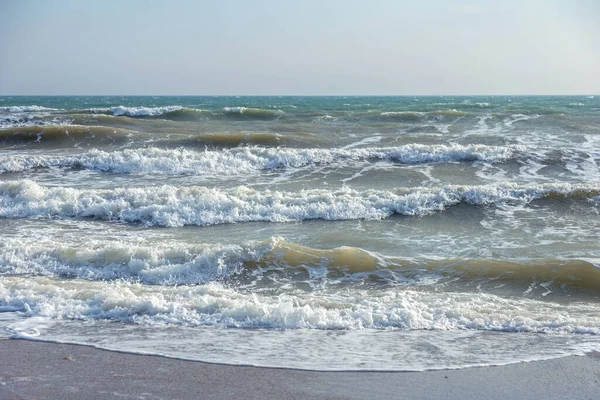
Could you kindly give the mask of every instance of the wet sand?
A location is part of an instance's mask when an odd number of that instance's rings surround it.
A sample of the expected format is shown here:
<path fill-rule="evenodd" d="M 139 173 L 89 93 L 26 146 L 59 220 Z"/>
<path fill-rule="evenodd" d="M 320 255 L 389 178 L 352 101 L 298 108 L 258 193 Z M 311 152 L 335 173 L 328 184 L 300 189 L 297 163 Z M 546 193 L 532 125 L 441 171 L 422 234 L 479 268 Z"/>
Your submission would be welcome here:
<path fill-rule="evenodd" d="M 572 357 L 503 366 L 422 372 L 322 372 L 223 365 L 106 351 L 85 346 L 7 339 L 0 342 L 0 399 L 108 399 L 113 398 L 162 399 L 431 399 L 593 399 L 600 399 L 600 353 L 592 353 L 583 357 Z"/>

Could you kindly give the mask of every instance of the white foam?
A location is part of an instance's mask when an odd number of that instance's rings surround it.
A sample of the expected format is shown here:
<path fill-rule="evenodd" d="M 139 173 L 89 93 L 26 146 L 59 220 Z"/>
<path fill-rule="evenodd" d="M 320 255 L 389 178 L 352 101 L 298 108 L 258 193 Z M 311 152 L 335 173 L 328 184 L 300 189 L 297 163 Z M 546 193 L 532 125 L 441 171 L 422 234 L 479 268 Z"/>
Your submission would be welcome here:
<path fill-rule="evenodd" d="M 423 117 L 428 117 L 433 120 L 438 120 L 444 117 L 450 117 L 454 118 L 468 115 L 468 113 L 454 109 L 443 109 L 445 110 L 425 111 L 393 111 L 381 112 L 379 115 L 389 117 L 400 117 L 408 119 L 419 119 Z"/>
<path fill-rule="evenodd" d="M 28 106 L 4 106 L 0 107 L 0 111 L 7 111 L 13 113 L 19 113 L 34 112 L 47 111 L 58 110 L 55 108 L 51 108 L 35 105 L 30 105 Z"/>
<path fill-rule="evenodd" d="M 51 116 L 49 114 L 45 115 L 41 114 L 35 115 L 28 115 L 24 117 L 16 118 L 0 118 L 0 128 L 3 129 L 15 128 L 17 127 L 21 128 L 33 126 L 50 127 L 73 126 L 83 126 L 81 125 L 74 124 L 72 119 L 64 116 L 42 119 L 42 118 Z"/>
<path fill-rule="evenodd" d="M 459 293 L 411 290 L 404 288 L 393 288 L 374 290 L 325 290 L 282 292 L 276 295 L 240 291 L 219 283 L 190 286 L 156 286 L 118 281 L 104 282 L 76 280 L 61 281 L 40 277 L 6 277 L 0 281 L 0 306 L 19 310 L 25 316 L 58 319 L 97 319 L 146 324 L 171 324 L 189 326 L 210 326 L 234 328 L 298 329 L 303 328 L 325 330 L 397 329 L 404 331 L 429 330 L 481 330 L 507 332 L 527 332 L 565 334 L 600 334 L 600 307 L 594 303 L 561 304 L 529 299 L 506 298 L 484 293 Z"/>
<path fill-rule="evenodd" d="M 99 240 L 89 239 L 84 242 L 59 243 L 51 238 L 44 237 L 34 239 L 22 238 L 14 239 L 8 238 L 0 244 L 0 273 L 14 275 L 36 275 L 52 277 L 76 277 L 91 280 L 110 280 L 121 279 L 155 285 L 193 284 L 204 283 L 226 277 L 240 271 L 246 262 L 259 262 L 267 255 L 272 259 L 278 255 L 270 253 L 278 246 L 285 243 L 282 237 L 274 237 L 266 241 L 253 241 L 240 245 L 204 244 L 191 245 L 171 241 L 167 244 L 157 243 L 137 243 L 133 241 L 116 243 Z"/>
<path fill-rule="evenodd" d="M 322 122 L 333 122 L 338 121 L 338 118 L 327 114 L 325 115 L 319 116 L 313 119 L 311 122 L 315 123 Z"/>
<path fill-rule="evenodd" d="M 383 148 L 333 149 L 289 149 L 257 148 L 225 149 L 218 151 L 207 150 L 199 152 L 183 149 L 174 150 L 153 148 L 136 149 L 108 152 L 97 150 L 78 156 L 60 156 L 8 155 L 0 156 L 0 172 L 18 172 L 41 167 L 82 167 L 87 169 L 118 173 L 145 174 L 164 174 L 168 175 L 193 174 L 237 175 L 259 171 L 286 168 L 298 168 L 314 164 L 351 163 L 370 160 L 396 162 L 406 164 L 417 164 L 433 162 L 452 162 L 471 161 L 502 162 L 513 157 L 525 148 L 518 146 L 453 145 L 427 145 L 411 144 L 406 146 Z"/>
<path fill-rule="evenodd" d="M 248 114 L 252 115 L 277 116 L 284 114 L 283 110 L 275 109 L 266 109 L 246 107 L 240 106 L 234 107 L 223 107 L 223 112 L 231 114 Z"/>
<path fill-rule="evenodd" d="M 176 111 L 181 111 L 184 107 L 176 105 L 171 106 L 153 107 L 131 107 L 119 106 L 107 108 L 94 108 L 89 111 L 96 112 L 108 112 L 116 116 L 128 116 L 132 117 L 147 116 L 157 116 Z"/>
<path fill-rule="evenodd" d="M 510 117 L 505 119 L 504 122 L 505 127 L 510 128 L 512 128 L 513 124 L 517 122 L 524 121 L 532 120 L 533 119 L 537 119 L 541 117 L 541 115 L 535 114 L 530 115 L 520 114 L 514 114 Z"/>
<path fill-rule="evenodd" d="M 245 107 L 224 107 L 223 109 L 225 112 L 236 113 L 242 114 L 243 113 L 249 108 Z"/>
<path fill-rule="evenodd" d="M 520 186 L 515 184 L 472 186 L 448 186 L 440 188 L 418 188 L 398 190 L 376 190 L 358 191 L 348 188 L 333 190 L 316 189 L 291 192 L 265 190 L 260 191 L 246 187 L 227 189 L 200 187 L 187 187 L 179 188 L 170 186 L 92 190 L 42 186 L 30 180 L 0 183 L 0 217 L 7 218 L 83 218 L 87 217 L 160 226 L 208 225 L 257 221 L 280 222 L 320 219 L 329 220 L 382 219 L 394 214 L 420 216 L 440 211 L 462 202 L 474 205 L 489 205 L 515 202 L 525 204 L 551 194 L 569 195 L 578 193 L 582 196 L 597 197 L 600 184 L 549 184 Z"/>
<path fill-rule="evenodd" d="M 217 327 L 163 327 L 155 325 L 117 324 L 107 321 L 52 320 L 45 318 L 30 318 L 25 320 L 10 312 L 4 314 L 7 318 L 9 335 L 13 337 L 62 343 L 74 343 L 123 352 L 158 355 L 182 359 L 227 364 L 332 371 L 375 371 L 417 371 L 450 369 L 507 364 L 549 359 L 571 355 L 583 355 L 600 349 L 599 336 L 583 335 L 550 335 L 530 333 L 511 333 L 464 330 L 445 330 L 400 331 L 395 329 L 377 330 L 368 329 L 327 331 L 308 329 L 269 330 L 225 329 Z"/>
<path fill-rule="evenodd" d="M 419 117 L 423 116 L 427 114 L 426 112 L 412 111 L 389 111 L 387 112 L 381 112 L 380 115 L 383 116 L 398 116 L 415 117 Z"/>

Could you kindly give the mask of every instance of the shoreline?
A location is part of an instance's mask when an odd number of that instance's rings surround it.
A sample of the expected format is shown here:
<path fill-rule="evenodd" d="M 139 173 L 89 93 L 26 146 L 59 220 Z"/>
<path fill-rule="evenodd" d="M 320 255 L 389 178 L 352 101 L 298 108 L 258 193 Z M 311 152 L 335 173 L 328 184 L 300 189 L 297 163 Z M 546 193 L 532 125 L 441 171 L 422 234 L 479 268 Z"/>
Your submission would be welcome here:
<path fill-rule="evenodd" d="M 18 340 L 60 345 L 88 347 L 97 350 L 128 355 L 155 357 L 179 361 L 199 363 L 210 365 L 233 367 L 250 367 L 264 369 L 310 372 L 319 373 L 412 373 L 440 371 L 452 371 L 479 368 L 489 368 L 509 366 L 514 364 L 533 363 L 543 361 L 550 361 L 567 357 L 575 357 L 588 356 L 600 358 L 600 350 L 583 350 L 579 353 L 556 355 L 549 356 L 545 358 L 535 358 L 489 364 L 474 364 L 468 365 L 421 369 L 342 369 L 338 368 L 324 369 L 305 367 L 282 366 L 276 365 L 266 365 L 247 363 L 213 361 L 190 357 L 185 357 L 152 352 L 129 350 L 107 347 L 100 345 L 96 345 L 92 342 L 88 343 L 63 341 L 52 339 L 42 339 L 35 336 L 22 336 L 15 335 L 0 337 L 0 344 L 2 340 Z"/>
<path fill-rule="evenodd" d="M 0 364 L 0 399 L 22 399 L 35 398 L 58 399 L 98 398 L 179 399 L 213 399 L 234 398 L 257 399 L 378 399 L 397 398 L 420 399 L 503 399 L 508 398 L 531 399 L 592 399 L 600 397 L 600 352 L 594 352 L 584 356 L 570 356 L 554 359 L 497 366 L 415 372 L 381 372 L 361 371 L 353 372 L 319 371 L 220 364 L 106 350 L 84 345 L 56 343 L 21 339 L 0 339 L 0 359 L 9 361 Z"/>

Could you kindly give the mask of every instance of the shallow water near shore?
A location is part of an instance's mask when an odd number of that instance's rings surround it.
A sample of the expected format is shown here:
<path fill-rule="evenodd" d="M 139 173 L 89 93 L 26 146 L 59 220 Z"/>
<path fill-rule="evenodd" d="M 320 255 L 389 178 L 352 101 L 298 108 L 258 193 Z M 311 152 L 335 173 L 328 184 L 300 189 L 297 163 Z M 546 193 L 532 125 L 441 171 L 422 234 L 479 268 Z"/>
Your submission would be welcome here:
<path fill-rule="evenodd" d="M 594 96 L 560 97 L 0 97 L 0 324 L 4 336 L 88 344 L 103 348 L 222 363 L 323 370 L 424 370 L 503 364 L 577 354 L 600 349 L 600 215 L 600 100 Z"/>

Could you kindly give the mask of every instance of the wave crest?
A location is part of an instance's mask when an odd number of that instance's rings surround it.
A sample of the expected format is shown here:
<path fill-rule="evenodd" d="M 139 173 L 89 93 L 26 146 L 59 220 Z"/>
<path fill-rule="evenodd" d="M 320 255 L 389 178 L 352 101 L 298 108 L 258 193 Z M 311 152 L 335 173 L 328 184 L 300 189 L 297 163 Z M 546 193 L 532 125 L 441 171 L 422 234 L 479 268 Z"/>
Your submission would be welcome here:
<path fill-rule="evenodd" d="M 106 114 L 118 117 L 143 118 L 157 118 L 179 120 L 183 120 L 224 119 L 276 119 L 286 114 L 280 110 L 245 107 L 225 107 L 219 110 L 208 110 L 174 105 L 154 107 L 129 107 L 121 105 L 117 106 L 104 108 L 93 108 L 79 111 L 79 112 L 95 114 Z"/>
<path fill-rule="evenodd" d="M 262 109 L 258 108 L 242 107 L 224 107 L 222 111 L 225 116 L 236 116 L 248 118 L 265 119 L 273 119 L 281 117 L 284 113 L 283 111 L 279 110 Z"/>
<path fill-rule="evenodd" d="M 65 144 L 81 143 L 96 144 L 111 144 L 117 142 L 121 142 L 131 135 L 132 131 L 123 129 L 103 126 L 67 125 L 30 125 L 28 126 L 15 127 L 4 129 L 0 129 L 0 143 L 7 145 L 24 145 L 37 144 L 53 146 L 61 146 Z"/>
<path fill-rule="evenodd" d="M 514 156 L 519 147 L 501 147 L 474 145 L 463 146 L 457 145 L 448 146 L 440 145 L 407 145 L 393 148 L 333 149 L 280 149 L 258 148 L 226 149 L 220 151 L 210 150 L 199 152 L 182 149 L 163 149 L 155 148 L 131 149 L 109 152 L 94 150 L 79 156 L 42 156 L 18 155 L 0 156 L 0 172 L 20 172 L 30 169 L 46 167 L 72 167 L 118 173 L 171 175 L 190 174 L 238 175 L 266 170 L 298 168 L 313 165 L 325 165 L 333 163 L 354 163 L 358 161 L 384 161 L 405 164 L 414 164 L 444 162 L 472 162 L 476 161 L 495 162 L 505 161 Z M 257 140 L 267 140 L 271 137 L 265 138 L 258 136 Z M 218 142 L 222 144 L 226 137 L 221 137 Z M 230 140 L 240 140 L 239 135 Z M 39 136 L 40 140 L 48 137 Z"/>
<path fill-rule="evenodd" d="M 472 186 L 451 186 L 440 188 L 421 188 L 385 191 L 379 190 L 358 191 L 348 188 L 333 190 L 316 189 L 287 192 L 266 190 L 259 191 L 245 187 L 222 189 L 199 187 L 178 188 L 167 186 L 144 188 L 124 188 L 105 190 L 88 190 L 67 188 L 45 187 L 29 180 L 0 183 L 0 218 L 90 218 L 170 227 L 189 225 L 202 226 L 229 223 L 254 222 L 283 222 L 319 219 L 328 220 L 353 220 L 357 219 L 378 220 L 397 214 L 411 216 L 420 216 L 442 211 L 449 207 L 462 203 L 473 205 L 488 205 L 512 203 L 527 204 L 534 200 L 544 198 L 562 199 L 566 198 L 583 199 L 600 195 L 600 184 L 551 184 L 520 186 L 515 184 Z"/>
<path fill-rule="evenodd" d="M 51 108 L 35 105 L 30 105 L 28 106 L 4 106 L 0 107 L 0 111 L 3 111 L 13 113 L 39 112 L 48 111 L 54 111 L 59 110 L 55 108 Z"/>
<path fill-rule="evenodd" d="M 389 119 L 406 122 L 414 122 L 426 120 L 438 120 L 448 118 L 454 119 L 459 117 L 470 116 L 474 114 L 467 112 L 454 109 L 446 109 L 448 110 L 424 111 L 395 111 L 381 112 L 379 115 L 385 119 Z"/>
<path fill-rule="evenodd" d="M 0 247 L 0 273 L 16 275 L 80 278 L 92 280 L 123 280 L 156 285 L 192 285 L 232 278 L 239 279 L 246 274 L 252 279 L 261 274 L 276 274 L 293 285 L 299 271 L 308 271 L 308 279 L 303 274 L 299 281 L 325 278 L 332 281 L 364 279 L 375 281 L 378 277 L 390 281 L 392 272 L 397 282 L 434 285 L 440 284 L 453 287 L 476 282 L 481 285 L 487 282 L 496 285 L 500 282 L 532 290 L 532 284 L 537 283 L 546 293 L 552 289 L 559 291 L 578 289 L 600 290 L 600 267 L 589 261 L 577 259 L 487 260 L 467 259 L 410 259 L 386 256 L 354 247 L 341 247 L 329 249 L 317 249 L 290 242 L 281 237 L 273 237 L 264 241 L 252 241 L 238 245 L 169 243 L 168 245 L 112 244 L 92 240 L 82 244 L 59 244 L 49 240 L 30 242 L 20 240 L 6 240 Z"/>
<path fill-rule="evenodd" d="M 127 116 L 134 117 L 153 116 L 157 116 L 174 112 L 179 111 L 184 108 L 180 106 L 148 107 L 132 107 L 118 106 L 116 107 L 112 107 L 108 109 L 99 109 L 102 111 L 107 111 L 116 116 Z"/>
<path fill-rule="evenodd" d="M 215 282 L 192 286 L 169 286 L 156 290 L 153 286 L 127 282 L 105 282 L 74 280 L 62 281 L 39 277 L 31 277 L 25 280 L 17 277 L 8 277 L 0 281 L 0 307 L 13 311 L 20 311 L 26 316 L 40 316 L 58 319 L 99 319 L 146 324 L 169 324 L 189 326 L 211 326 L 235 328 L 350 330 L 372 329 L 425 330 L 476 330 L 518 332 L 600 334 L 597 322 L 598 306 L 592 302 L 570 306 L 530 299 L 512 299 L 484 293 L 431 292 L 409 289 L 372 291 L 298 292 L 271 296 L 265 293 L 249 293 Z"/>

